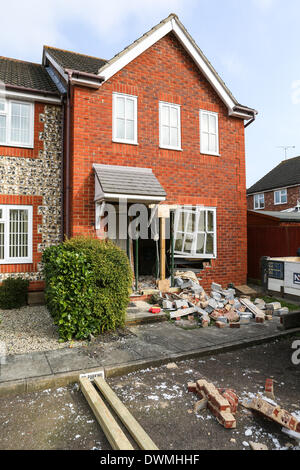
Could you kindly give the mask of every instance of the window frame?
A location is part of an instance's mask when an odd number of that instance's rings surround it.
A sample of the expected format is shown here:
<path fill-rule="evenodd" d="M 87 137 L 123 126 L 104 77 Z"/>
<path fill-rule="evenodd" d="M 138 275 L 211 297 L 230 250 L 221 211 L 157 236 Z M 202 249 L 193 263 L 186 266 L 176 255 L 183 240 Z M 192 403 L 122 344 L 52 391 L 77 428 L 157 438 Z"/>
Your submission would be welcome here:
<path fill-rule="evenodd" d="M 0 101 L 4 103 L 4 111 L 0 110 L 0 115 L 5 116 L 6 118 L 6 138 L 5 142 L 0 142 L 0 146 L 5 146 L 21 148 L 34 148 L 34 103 L 32 102 L 13 99 L 9 99 L 0 97 Z M 28 143 L 12 141 L 11 137 L 12 123 L 12 104 L 25 105 L 29 107 L 29 139 Z"/>
<path fill-rule="evenodd" d="M 163 149 L 182 151 L 181 136 L 181 105 L 173 103 L 163 101 L 159 101 L 159 147 Z M 163 106 L 168 106 L 169 108 L 173 108 L 177 110 L 178 114 L 178 123 L 177 132 L 178 146 L 175 146 L 163 144 L 162 125 L 162 110 Z M 169 126 L 169 130 L 171 128 L 170 124 Z"/>
<path fill-rule="evenodd" d="M 287 188 L 282 188 L 284 189 L 281 189 L 274 191 L 274 205 L 280 205 L 287 204 L 288 202 L 288 197 Z M 286 197 L 286 201 L 284 202 L 282 202 L 282 195 L 283 191 Z M 278 202 L 276 202 L 276 194 L 279 194 L 280 198 L 279 196 L 280 201 Z"/>
<path fill-rule="evenodd" d="M 220 156 L 219 139 L 219 115 L 218 113 L 202 109 L 200 109 L 199 114 L 200 139 L 200 153 L 204 155 Z M 207 134 L 209 135 L 214 133 L 207 132 L 202 130 L 203 124 L 203 116 L 205 115 L 212 116 L 216 117 L 216 132 L 216 136 L 217 148 L 216 152 L 210 151 L 205 151 L 203 148 L 203 141 L 202 137 L 203 133 Z"/>
<path fill-rule="evenodd" d="M 180 206 L 175 212 L 174 224 L 174 256 L 180 258 L 203 259 L 217 259 L 217 207 L 184 206 Z M 205 234 L 205 239 L 204 243 L 206 248 L 207 234 L 213 234 L 213 253 L 201 253 L 203 254 L 196 253 L 197 236 L 200 232 Z M 196 214 L 195 226 L 195 230 L 192 234 L 191 232 L 187 232 L 189 217 L 186 217 L 185 222 L 184 232 L 178 229 L 180 211 L 189 214 Z M 193 235 L 193 239 L 191 252 L 189 253 L 175 249 L 175 245 L 177 238 L 177 233 L 182 233 L 184 234 L 182 246 L 183 246 L 187 235 Z M 201 212 L 205 212 L 205 231 L 199 231 L 198 227 L 200 215 Z M 208 222 L 207 213 L 212 211 L 213 215 L 213 231 L 207 231 Z"/>
<path fill-rule="evenodd" d="M 125 93 L 113 92 L 112 115 L 112 141 L 117 143 L 121 143 L 133 145 L 138 145 L 138 106 L 137 101 L 138 103 L 138 97 L 134 95 L 126 94 Z M 126 128 L 126 99 L 131 99 L 134 103 L 134 139 L 128 139 L 124 138 L 124 139 L 117 137 L 117 97 L 121 97 L 125 98 L 125 118 L 124 116 L 125 124 L 125 130 Z"/>
<path fill-rule="evenodd" d="M 260 210 L 265 208 L 265 197 L 264 193 L 257 193 L 259 194 L 255 194 L 253 198 L 254 202 L 254 210 Z M 263 196 L 263 204 L 261 208 L 260 205 L 259 196 Z M 256 202 L 256 198 L 258 198 L 258 207 L 256 203 Z"/>
<path fill-rule="evenodd" d="M 32 263 L 33 255 L 32 245 L 33 237 L 33 207 L 28 205 L 8 205 L 0 205 L 0 224 L 4 223 L 4 258 L 0 260 L 0 265 L 13 264 L 26 264 Z M 28 210 L 28 257 L 9 257 L 9 240 L 10 232 L 9 228 L 10 218 L 10 210 Z"/>

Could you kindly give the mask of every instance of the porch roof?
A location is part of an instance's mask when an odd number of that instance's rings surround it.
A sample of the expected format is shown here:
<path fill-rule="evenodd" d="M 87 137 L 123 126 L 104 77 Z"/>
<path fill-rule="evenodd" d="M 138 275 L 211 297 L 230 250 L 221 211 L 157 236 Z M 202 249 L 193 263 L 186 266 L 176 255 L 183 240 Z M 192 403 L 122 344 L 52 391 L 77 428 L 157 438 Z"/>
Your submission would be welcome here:
<path fill-rule="evenodd" d="M 151 168 L 132 167 L 116 165 L 94 164 L 93 166 L 95 173 L 95 201 L 114 200 L 121 198 L 126 198 L 130 201 L 158 202 L 166 200 L 166 192 L 154 174 Z"/>

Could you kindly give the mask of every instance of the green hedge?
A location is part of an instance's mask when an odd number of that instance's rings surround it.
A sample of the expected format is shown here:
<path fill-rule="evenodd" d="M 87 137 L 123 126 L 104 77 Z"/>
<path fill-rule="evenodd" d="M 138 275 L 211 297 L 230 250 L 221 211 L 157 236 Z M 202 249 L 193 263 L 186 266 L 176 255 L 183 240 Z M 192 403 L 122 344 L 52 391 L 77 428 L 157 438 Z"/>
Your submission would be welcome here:
<path fill-rule="evenodd" d="M 129 294 L 132 283 L 132 274 L 127 255 L 124 251 L 111 242 L 94 239 L 80 237 L 67 240 L 59 246 L 53 246 L 46 249 L 43 254 L 44 271 L 46 284 L 45 294 L 47 306 L 59 329 L 59 335 L 62 340 L 79 339 L 85 339 L 91 334 L 95 335 L 124 326 L 126 311 L 129 301 Z"/>
<path fill-rule="evenodd" d="M 29 281 L 18 277 L 19 278 L 8 278 L 2 281 L 2 283 L 0 286 L 0 309 L 10 309 L 19 308 L 27 304 L 27 295 L 28 291 Z"/>

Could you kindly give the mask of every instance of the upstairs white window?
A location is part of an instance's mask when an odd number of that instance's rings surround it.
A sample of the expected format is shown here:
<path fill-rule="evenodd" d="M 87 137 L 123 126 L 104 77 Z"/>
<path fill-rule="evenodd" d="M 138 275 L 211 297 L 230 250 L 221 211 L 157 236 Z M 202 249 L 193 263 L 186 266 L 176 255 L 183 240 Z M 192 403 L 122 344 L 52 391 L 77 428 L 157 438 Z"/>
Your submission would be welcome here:
<path fill-rule="evenodd" d="M 219 156 L 219 141 L 218 118 L 218 114 L 216 113 L 203 110 L 200 110 L 200 152 L 203 154 L 215 155 Z"/>
<path fill-rule="evenodd" d="M 274 204 L 277 205 L 282 204 L 286 204 L 287 202 L 287 189 L 282 189 L 284 190 L 279 190 L 274 192 Z"/>
<path fill-rule="evenodd" d="M 175 211 L 174 232 L 174 255 L 191 258 L 216 258 L 216 253 L 217 242 L 216 237 L 216 209 L 193 206 L 182 206 Z"/>
<path fill-rule="evenodd" d="M 7 264 L 30 263 L 32 262 L 32 206 L 24 206 L 0 205 L 0 264 Z"/>
<path fill-rule="evenodd" d="M 137 144 L 137 97 L 129 95 L 114 93 L 113 96 L 113 141 L 123 143 L 133 144 Z"/>
<path fill-rule="evenodd" d="M 181 150 L 181 134 L 180 111 L 180 106 L 175 104 L 160 102 L 159 105 L 159 143 L 160 147 L 164 148 L 177 150 Z"/>
<path fill-rule="evenodd" d="M 264 193 L 260 194 L 258 194 L 254 195 L 254 210 L 263 209 L 264 209 L 265 205 L 264 200 Z"/>
<path fill-rule="evenodd" d="M 0 99 L 0 144 L 4 145 L 20 147 L 33 147 L 34 121 L 34 107 L 32 103 L 23 102 L 12 100 Z"/>

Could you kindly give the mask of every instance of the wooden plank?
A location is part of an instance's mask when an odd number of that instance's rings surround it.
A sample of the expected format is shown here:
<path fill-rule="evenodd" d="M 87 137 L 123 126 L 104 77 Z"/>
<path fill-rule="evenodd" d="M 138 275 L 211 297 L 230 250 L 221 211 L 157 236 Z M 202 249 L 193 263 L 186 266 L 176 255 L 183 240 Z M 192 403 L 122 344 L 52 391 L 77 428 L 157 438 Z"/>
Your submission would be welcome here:
<path fill-rule="evenodd" d="M 248 308 L 255 316 L 255 317 L 258 316 L 265 317 L 265 313 L 249 300 L 247 299 L 240 298 L 239 300 L 241 304 Z"/>
<path fill-rule="evenodd" d="M 120 427 L 103 401 L 95 388 L 88 378 L 84 377 L 80 377 L 80 383 L 81 389 L 85 397 L 94 413 L 96 418 L 105 434 L 109 442 L 114 450 L 134 450 L 132 445 Z"/>
<path fill-rule="evenodd" d="M 197 312 L 197 309 L 193 307 L 190 308 L 182 309 L 180 309 L 178 310 L 170 313 L 170 317 L 171 319 L 175 318 L 189 315 Z"/>
<path fill-rule="evenodd" d="M 165 218 L 161 218 L 160 221 L 160 279 L 164 281 L 166 273 L 165 264 L 166 242 L 165 239 Z"/>
<path fill-rule="evenodd" d="M 142 450 L 158 450 L 157 446 L 154 443 L 145 431 L 141 426 L 131 414 L 126 407 L 114 392 L 103 378 L 99 377 L 95 378 L 95 383 L 107 401 L 123 423 L 126 427 L 131 435 L 135 440 L 139 446 Z"/>

